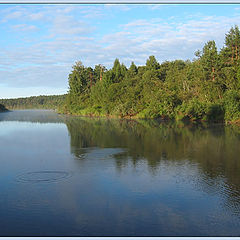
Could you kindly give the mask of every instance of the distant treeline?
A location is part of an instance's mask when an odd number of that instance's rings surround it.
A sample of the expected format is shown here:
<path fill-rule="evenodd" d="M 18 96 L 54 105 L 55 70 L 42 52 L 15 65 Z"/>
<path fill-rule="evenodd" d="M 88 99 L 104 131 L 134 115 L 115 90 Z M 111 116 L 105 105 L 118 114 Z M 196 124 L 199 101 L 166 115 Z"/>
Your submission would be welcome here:
<path fill-rule="evenodd" d="M 2 112 L 7 111 L 7 110 L 4 105 L 0 104 L 0 112 Z"/>
<path fill-rule="evenodd" d="M 234 26 L 225 36 L 225 44 L 218 52 L 215 41 L 210 41 L 206 43 L 202 50 L 195 53 L 196 57 L 193 61 L 187 60 L 188 61 L 177 60 L 158 63 L 154 56 L 150 56 L 147 60 L 145 66 L 136 66 L 133 61 L 129 69 L 116 58 L 112 68 L 108 70 L 103 65 L 96 65 L 94 69 L 90 67 L 85 67 L 81 62 L 77 62 L 73 67 L 72 71 L 69 75 L 69 91 L 62 112 L 80 115 L 99 116 L 114 116 L 126 118 L 153 118 L 176 119 L 184 119 L 214 121 L 235 121 L 240 119 L 240 32 L 238 26 Z"/>
<path fill-rule="evenodd" d="M 35 96 L 23 98 L 9 99 L 0 99 L 0 103 L 6 106 L 6 108 L 11 109 L 57 109 L 64 104 L 65 98 L 66 98 L 66 94 L 64 95 L 60 95 L 40 96 Z"/>

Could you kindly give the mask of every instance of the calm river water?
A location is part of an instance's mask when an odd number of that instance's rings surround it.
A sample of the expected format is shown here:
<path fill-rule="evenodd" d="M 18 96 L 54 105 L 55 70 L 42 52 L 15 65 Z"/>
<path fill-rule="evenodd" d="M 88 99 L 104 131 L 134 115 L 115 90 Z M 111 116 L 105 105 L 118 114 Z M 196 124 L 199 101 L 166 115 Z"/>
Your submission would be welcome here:
<path fill-rule="evenodd" d="M 240 128 L 232 126 L 213 125 L 209 126 L 178 123 L 164 123 L 153 120 L 112 120 L 71 117 L 57 114 L 51 111 L 37 110 L 25 110 L 4 113 L 0 114 L 0 236 L 240 236 Z"/>

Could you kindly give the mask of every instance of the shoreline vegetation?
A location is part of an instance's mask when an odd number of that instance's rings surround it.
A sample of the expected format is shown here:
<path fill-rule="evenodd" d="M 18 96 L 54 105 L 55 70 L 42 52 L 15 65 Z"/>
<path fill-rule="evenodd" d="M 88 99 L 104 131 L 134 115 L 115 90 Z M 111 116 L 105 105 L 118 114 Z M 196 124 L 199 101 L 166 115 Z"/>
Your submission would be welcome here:
<path fill-rule="evenodd" d="M 0 112 L 5 112 L 9 110 L 4 106 L 5 105 L 0 104 Z"/>
<path fill-rule="evenodd" d="M 38 96 L 26 97 L 22 98 L 4 99 L 0 99 L 0 104 L 6 105 L 5 106 L 9 109 L 16 109 L 14 110 L 23 109 L 51 109 L 55 110 L 57 109 L 64 104 L 66 96 L 66 94 L 62 95 L 53 95 L 43 96 L 45 95 Z"/>
<path fill-rule="evenodd" d="M 240 124 L 240 32 L 238 26 L 234 26 L 226 33 L 224 46 L 218 51 L 215 41 L 208 41 L 204 46 L 202 50 L 195 51 L 195 59 L 185 61 L 181 60 L 167 61 L 159 63 L 154 56 L 150 56 L 146 61 L 145 66 L 136 66 L 133 61 L 128 69 L 127 67 L 117 59 L 113 62 L 113 67 L 109 70 L 104 66 L 100 64 L 94 67 L 86 67 L 79 61 L 74 64 L 68 78 L 69 88 L 68 94 L 62 95 L 30 97 L 31 98 L 5 99 L 1 99 L 0 103 L 5 105 L 9 109 L 37 108 L 48 109 L 58 109 L 58 113 L 92 117 L 122 118 L 131 119 L 146 119 L 183 120 L 201 122 L 212 122 L 233 123 Z"/>
<path fill-rule="evenodd" d="M 195 53 L 196 58 L 192 61 L 174 60 L 176 61 L 166 61 L 160 64 L 153 55 L 147 59 L 145 66 L 136 66 L 133 61 L 129 69 L 117 59 L 115 60 L 112 68 L 108 70 L 102 65 L 96 65 L 94 69 L 90 67 L 86 67 L 80 62 L 75 63 L 69 76 L 69 91 L 66 97 L 66 102 L 59 110 L 60 113 L 65 113 L 75 115 L 99 117 L 130 118 L 154 118 L 213 122 L 240 123 L 240 32 L 238 26 L 233 26 L 225 36 L 225 42 L 223 47 L 218 52 L 215 41 L 208 41 L 204 46 L 202 50 Z"/>

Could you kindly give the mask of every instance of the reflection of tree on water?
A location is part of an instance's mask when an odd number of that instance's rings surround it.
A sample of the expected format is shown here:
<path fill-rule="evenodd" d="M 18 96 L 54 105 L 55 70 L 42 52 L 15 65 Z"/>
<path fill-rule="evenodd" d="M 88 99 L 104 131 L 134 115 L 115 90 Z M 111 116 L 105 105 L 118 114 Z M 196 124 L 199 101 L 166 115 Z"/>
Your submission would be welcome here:
<path fill-rule="evenodd" d="M 182 123 L 162 123 L 155 120 L 113 120 L 82 118 L 68 118 L 66 122 L 71 138 L 71 150 L 78 158 L 84 155 L 86 148 L 94 147 L 105 148 L 123 148 L 127 151 L 113 155 L 116 161 L 116 167 L 120 170 L 126 166 L 131 158 L 131 164 L 135 165 L 140 161 L 145 161 L 152 173 L 159 167 L 162 161 L 168 161 L 169 163 L 184 162 L 188 162 L 196 165 L 202 176 L 197 180 L 203 191 L 210 192 L 217 188 L 221 188 L 222 195 L 226 201 L 226 206 L 230 208 L 234 207 L 234 211 L 239 214 L 240 210 L 240 163 L 239 159 L 240 153 L 240 139 L 239 128 L 235 129 L 231 126 L 214 125 L 209 127 L 205 127 L 201 125 L 185 125 Z"/>

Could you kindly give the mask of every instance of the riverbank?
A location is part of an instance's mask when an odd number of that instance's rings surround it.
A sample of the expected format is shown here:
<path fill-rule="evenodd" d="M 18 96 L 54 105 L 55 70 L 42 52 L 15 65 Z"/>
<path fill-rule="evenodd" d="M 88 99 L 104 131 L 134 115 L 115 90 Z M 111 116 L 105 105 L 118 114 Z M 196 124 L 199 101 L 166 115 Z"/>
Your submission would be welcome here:
<path fill-rule="evenodd" d="M 0 104 L 0 112 L 5 112 L 9 110 L 4 106 L 5 105 Z"/>
<path fill-rule="evenodd" d="M 201 119 L 193 117 L 179 113 L 178 115 L 173 113 L 171 117 L 165 115 L 159 116 L 148 116 L 144 114 L 141 112 L 137 114 L 133 115 L 125 115 L 109 114 L 96 111 L 93 110 L 93 108 L 86 108 L 76 111 L 68 112 L 70 111 L 64 111 L 63 109 L 59 109 L 56 113 L 63 114 L 74 116 L 93 118 L 97 118 L 116 119 L 121 119 L 142 120 L 153 120 L 168 121 L 196 123 L 205 124 L 212 123 L 230 125 L 228 124 L 239 125 L 240 127 L 240 119 L 233 121 L 225 121 L 223 117 L 223 115 L 215 117 L 215 119 L 206 116 L 206 117 Z"/>

